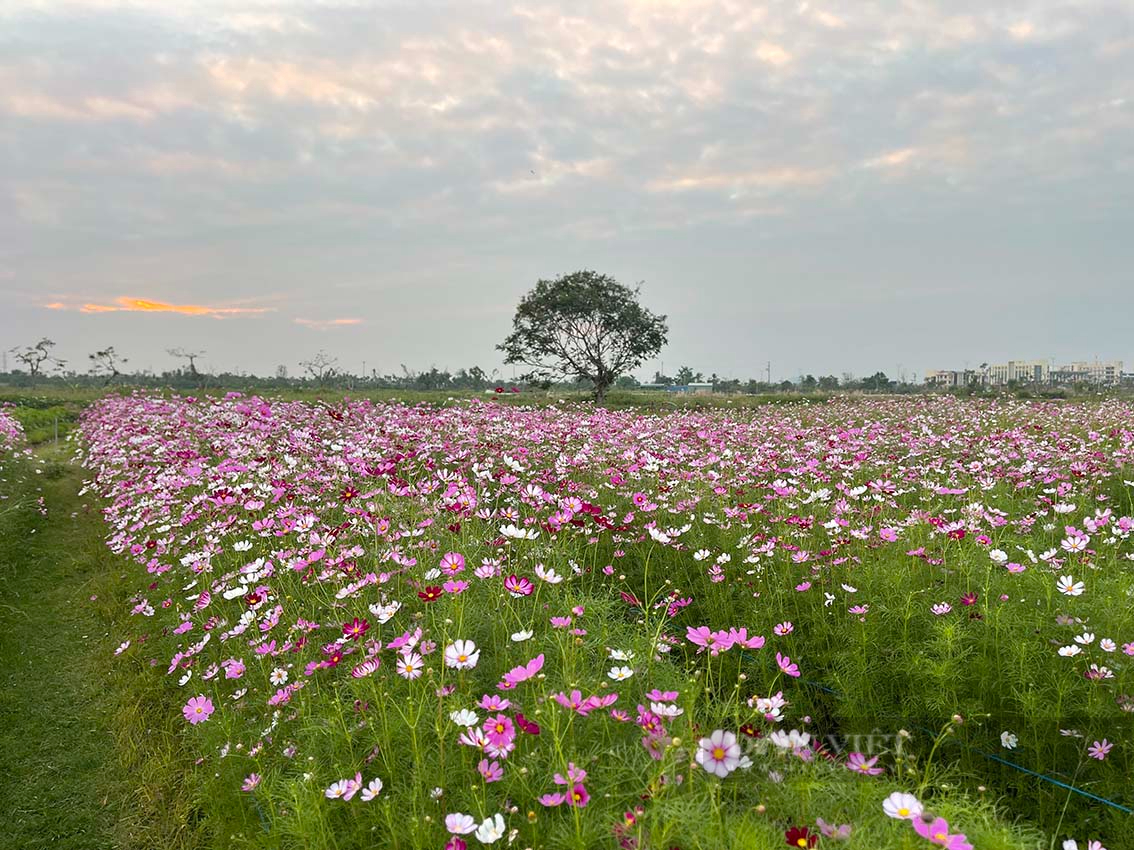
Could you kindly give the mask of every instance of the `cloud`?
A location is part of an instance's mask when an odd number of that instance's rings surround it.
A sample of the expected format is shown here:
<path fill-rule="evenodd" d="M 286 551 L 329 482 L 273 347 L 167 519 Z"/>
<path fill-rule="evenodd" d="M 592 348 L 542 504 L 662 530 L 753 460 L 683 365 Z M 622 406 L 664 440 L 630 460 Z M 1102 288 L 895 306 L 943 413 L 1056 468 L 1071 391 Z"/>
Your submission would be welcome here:
<path fill-rule="evenodd" d="M 262 307 L 235 307 L 196 305 L 179 305 L 145 299 L 124 296 L 114 299 L 113 304 L 103 304 L 87 302 L 78 304 L 59 301 L 51 302 L 43 305 L 46 309 L 78 311 L 84 313 L 134 312 L 153 313 L 157 312 L 170 313 L 192 316 L 203 316 L 215 318 L 224 318 L 241 315 L 256 315 L 274 311 L 276 308 Z"/>
<path fill-rule="evenodd" d="M 333 327 L 352 326 L 360 325 L 365 322 L 359 318 L 341 318 L 321 320 L 317 320 L 305 318 L 295 318 L 293 323 L 318 330 L 326 330 Z"/>
<path fill-rule="evenodd" d="M 709 275 L 705 303 L 740 303 L 734 317 L 806 296 L 821 301 L 853 279 L 891 287 L 987 281 L 1024 301 L 1039 287 L 1064 293 L 1089 256 L 1093 279 L 1129 284 L 1130 249 L 1112 234 L 1130 229 L 1134 174 L 1134 49 L 1130 14 L 1119 0 L 1015 0 L 1011 5 L 960 0 L 846 4 L 815 0 L 784 4 L 723 0 L 536 0 L 520 3 L 391 0 L 378 16 L 365 0 L 205 0 L 174 4 L 135 0 L 0 0 L 0 221 L 6 226 L 0 260 L 12 283 L 0 290 L 0 336 L 25 330 L 12 305 L 41 322 L 83 325 L 85 312 L 159 312 L 233 318 L 277 307 L 276 317 L 235 336 L 226 322 L 193 322 L 192 332 L 216 357 L 285 360 L 295 337 L 315 344 L 358 322 L 297 316 L 382 316 L 383 334 L 365 342 L 389 362 L 494 362 L 507 322 L 473 315 L 479 302 L 512 303 L 533 280 L 587 265 L 632 281 L 646 278 L 662 312 L 690 299 L 688 281 Z M 693 303 L 675 324 L 674 358 L 699 356 L 699 367 L 745 370 L 746 359 L 775 357 L 775 327 L 734 346 Z M 186 304 L 109 297 L 131 280 Z M 132 337 L 162 347 L 167 322 L 136 322 Z M 749 305 L 754 267 L 768 286 Z M 893 327 L 918 321 L 894 308 Z M 347 293 L 323 282 L 361 281 Z M 1043 255 L 1058 244 L 1069 259 Z"/>

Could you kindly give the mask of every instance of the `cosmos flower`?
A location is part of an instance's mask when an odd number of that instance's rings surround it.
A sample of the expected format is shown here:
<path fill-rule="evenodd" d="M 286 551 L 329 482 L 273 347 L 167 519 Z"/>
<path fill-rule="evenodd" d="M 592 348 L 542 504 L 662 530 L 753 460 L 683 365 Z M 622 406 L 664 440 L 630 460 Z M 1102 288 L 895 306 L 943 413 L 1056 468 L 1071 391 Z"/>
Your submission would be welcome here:
<path fill-rule="evenodd" d="M 480 652 L 475 643 L 470 640 L 457 640 L 444 649 L 444 660 L 447 667 L 463 670 L 475 668 L 479 660 Z"/>
<path fill-rule="evenodd" d="M 734 733 L 724 730 L 716 730 L 708 737 L 700 739 L 695 755 L 695 761 L 709 773 L 724 779 L 740 765 L 741 749 Z"/>
<path fill-rule="evenodd" d="M 913 795 L 905 792 L 893 792 L 883 803 L 883 810 L 887 816 L 897 819 L 911 820 L 923 814 L 923 807 L 919 800 Z"/>
<path fill-rule="evenodd" d="M 182 711 L 187 721 L 192 725 L 196 725 L 207 720 L 213 714 L 215 709 L 211 700 L 203 695 L 199 695 L 188 700 Z"/>
<path fill-rule="evenodd" d="M 1070 575 L 1060 576 L 1057 582 L 1057 589 L 1062 593 L 1069 596 L 1076 597 L 1082 595 L 1085 590 L 1085 584 L 1081 581 L 1077 581 Z"/>

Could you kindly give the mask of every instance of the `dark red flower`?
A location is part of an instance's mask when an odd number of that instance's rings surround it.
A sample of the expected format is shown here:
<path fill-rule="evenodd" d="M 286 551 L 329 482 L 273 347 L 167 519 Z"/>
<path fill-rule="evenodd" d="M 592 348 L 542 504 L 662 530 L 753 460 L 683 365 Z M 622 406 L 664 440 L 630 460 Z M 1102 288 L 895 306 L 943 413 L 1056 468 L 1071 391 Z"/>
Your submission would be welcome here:
<path fill-rule="evenodd" d="M 427 586 L 424 590 L 418 592 L 418 596 L 423 600 L 427 602 L 437 601 L 443 594 L 443 589 L 438 586 Z"/>
<path fill-rule="evenodd" d="M 370 625 L 367 620 L 355 617 L 352 621 L 343 624 L 342 629 L 344 636 L 356 640 L 361 639 L 369 629 Z"/>
<path fill-rule="evenodd" d="M 786 844 L 791 847 L 802 848 L 814 848 L 818 842 L 819 836 L 810 832 L 807 827 L 793 826 L 785 832 Z"/>

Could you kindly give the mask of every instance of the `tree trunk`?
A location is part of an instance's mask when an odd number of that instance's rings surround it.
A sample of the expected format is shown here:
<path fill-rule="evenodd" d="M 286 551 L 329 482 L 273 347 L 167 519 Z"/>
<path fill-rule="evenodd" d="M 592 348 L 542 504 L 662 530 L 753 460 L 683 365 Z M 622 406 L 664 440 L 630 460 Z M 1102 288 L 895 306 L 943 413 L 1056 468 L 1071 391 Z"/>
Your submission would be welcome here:
<path fill-rule="evenodd" d="M 607 392 L 609 388 L 609 385 L 604 383 L 596 383 L 594 393 L 595 391 L 595 402 L 596 406 L 603 406 Z"/>

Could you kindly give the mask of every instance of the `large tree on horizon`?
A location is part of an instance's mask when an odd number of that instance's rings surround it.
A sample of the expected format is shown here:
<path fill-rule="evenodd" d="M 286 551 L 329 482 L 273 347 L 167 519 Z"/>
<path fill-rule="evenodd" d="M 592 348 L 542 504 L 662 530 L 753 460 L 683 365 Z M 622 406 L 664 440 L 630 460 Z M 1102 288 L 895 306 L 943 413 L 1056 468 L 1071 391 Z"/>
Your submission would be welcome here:
<path fill-rule="evenodd" d="M 640 285 L 631 289 L 611 277 L 589 270 L 581 270 L 549 280 L 540 279 L 534 288 L 522 298 L 515 314 L 512 331 L 498 349 L 505 353 L 505 363 L 531 367 L 524 380 L 539 381 L 575 378 L 593 383 L 596 403 L 602 404 L 608 390 L 620 375 L 640 365 L 642 361 L 657 354 L 667 340 L 666 316 L 654 314 L 639 304 Z"/>

